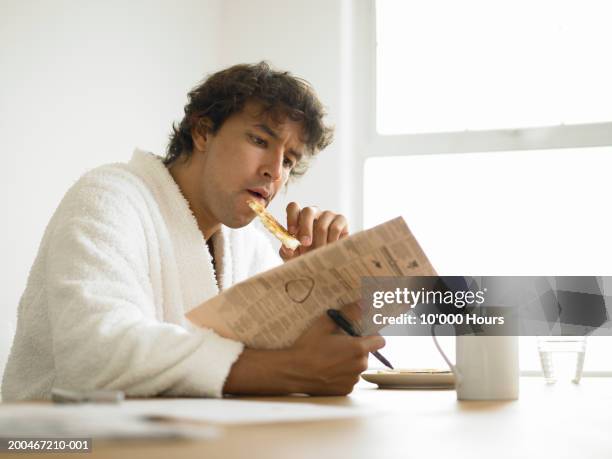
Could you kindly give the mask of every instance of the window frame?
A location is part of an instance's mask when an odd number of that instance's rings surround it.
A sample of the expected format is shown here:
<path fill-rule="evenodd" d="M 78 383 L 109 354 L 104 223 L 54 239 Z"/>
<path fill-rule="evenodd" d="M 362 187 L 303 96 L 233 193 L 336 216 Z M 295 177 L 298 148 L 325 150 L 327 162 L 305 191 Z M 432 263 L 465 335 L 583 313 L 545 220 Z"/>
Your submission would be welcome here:
<path fill-rule="evenodd" d="M 387 135 L 379 134 L 376 129 L 377 48 L 376 37 L 376 0 L 366 0 L 364 7 L 356 14 L 363 16 L 356 24 L 366 28 L 356 35 L 363 37 L 356 49 L 361 51 L 359 59 L 361 63 L 357 79 L 362 81 L 354 86 L 358 88 L 367 88 L 363 97 L 364 92 L 355 92 L 354 97 L 359 103 L 359 108 L 362 113 L 359 131 L 363 133 L 361 154 L 362 164 L 368 157 L 408 155 L 467 153 L 502 151 L 517 151 L 543 149 L 612 146 L 612 121 L 595 123 L 546 126 L 531 126 L 520 128 L 484 130 Z"/>
<path fill-rule="evenodd" d="M 351 129 L 344 139 L 355 154 L 349 189 L 356 198 L 351 210 L 361 229 L 364 224 L 364 170 L 367 159 L 377 157 L 464 153 L 481 153 L 501 151 L 517 151 L 568 148 L 579 148 L 612 146 L 612 122 L 546 126 L 530 126 L 521 128 L 451 132 L 421 133 L 396 135 L 378 134 L 377 129 L 377 77 L 376 0 L 365 0 L 348 6 L 352 23 L 348 31 L 352 54 L 351 61 L 346 63 L 347 73 L 345 80 L 350 88 L 344 87 L 343 92 L 351 94 L 351 101 L 345 103 L 344 113 L 351 118 Z M 612 376 L 612 371 L 584 371 L 583 376 Z M 542 376 L 542 371 L 522 370 L 521 376 Z M 353 136 L 352 140 L 347 140 L 349 134 Z"/>

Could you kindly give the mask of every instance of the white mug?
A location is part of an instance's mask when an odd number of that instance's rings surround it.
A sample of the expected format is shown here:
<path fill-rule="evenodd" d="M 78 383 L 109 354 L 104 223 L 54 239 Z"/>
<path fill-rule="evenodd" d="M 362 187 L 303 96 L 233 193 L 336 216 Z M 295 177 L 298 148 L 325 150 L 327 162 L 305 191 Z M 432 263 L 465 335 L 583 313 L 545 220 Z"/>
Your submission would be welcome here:
<path fill-rule="evenodd" d="M 455 384 L 458 400 L 518 400 L 519 388 L 518 336 L 475 336 L 469 335 L 456 337 L 456 364 L 452 364 L 441 348 L 432 329 L 432 336 L 438 350 L 455 375 Z"/>

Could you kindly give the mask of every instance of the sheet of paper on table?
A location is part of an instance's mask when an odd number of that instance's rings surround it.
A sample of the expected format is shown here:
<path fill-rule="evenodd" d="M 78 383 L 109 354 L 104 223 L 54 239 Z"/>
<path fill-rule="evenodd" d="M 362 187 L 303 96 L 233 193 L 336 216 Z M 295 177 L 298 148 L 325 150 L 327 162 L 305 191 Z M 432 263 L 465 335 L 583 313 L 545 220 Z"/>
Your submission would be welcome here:
<path fill-rule="evenodd" d="M 223 399 L 184 399 L 131 400 L 125 403 L 125 411 L 135 415 L 152 414 L 164 417 L 223 425 L 269 423 L 313 421 L 346 418 L 372 414 L 371 410 L 352 407 L 324 406 L 306 401 L 292 402 L 259 401 L 227 398 Z"/>
<path fill-rule="evenodd" d="M 22 403 L 0 404 L 0 438 L 10 438 L 30 436 L 43 437 L 70 436 L 119 439 L 164 438 L 212 438 L 220 433 L 220 425 L 299 422 L 338 419 L 372 414 L 371 410 L 352 407 L 323 406 L 306 402 L 291 403 L 230 399 L 211 399 L 181 398 L 177 399 L 156 399 L 130 400 L 117 404 L 26 404 Z"/>
<path fill-rule="evenodd" d="M 124 440 L 193 438 L 204 439 L 217 437 L 220 430 L 212 426 L 193 426 L 176 423 L 153 422 L 148 416 L 131 413 L 126 403 L 105 405 L 99 404 L 68 404 L 64 405 L 28 403 L 0 404 L 0 438 L 11 439 L 28 437 L 35 438 L 86 438 Z"/>
<path fill-rule="evenodd" d="M 436 276 L 434 269 L 403 219 L 399 217 L 368 230 L 357 233 L 350 237 L 308 253 L 280 266 L 235 285 L 203 304 L 185 314 L 196 325 L 212 329 L 223 336 L 240 341 L 252 348 L 265 349 L 277 349 L 290 346 L 309 325 L 329 308 L 339 308 L 344 305 L 358 301 L 361 297 L 361 277 L 407 276 Z M 376 328 L 368 314 L 373 313 L 372 308 L 364 308 L 364 316 L 361 322 L 361 334 L 373 334 L 383 327 Z M 402 311 L 386 310 L 392 315 Z"/>

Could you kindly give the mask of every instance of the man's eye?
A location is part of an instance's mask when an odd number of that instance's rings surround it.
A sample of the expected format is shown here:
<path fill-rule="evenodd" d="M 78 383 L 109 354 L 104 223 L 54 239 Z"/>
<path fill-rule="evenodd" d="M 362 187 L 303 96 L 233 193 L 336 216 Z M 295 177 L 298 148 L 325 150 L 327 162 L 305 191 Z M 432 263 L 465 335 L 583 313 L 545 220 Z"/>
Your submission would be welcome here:
<path fill-rule="evenodd" d="M 283 163 L 284 167 L 291 169 L 294 167 L 294 161 L 289 158 L 285 157 Z"/>
<path fill-rule="evenodd" d="M 266 146 L 267 144 L 267 142 L 263 139 L 259 137 L 254 135 L 250 135 L 251 140 L 257 145 L 262 146 Z"/>

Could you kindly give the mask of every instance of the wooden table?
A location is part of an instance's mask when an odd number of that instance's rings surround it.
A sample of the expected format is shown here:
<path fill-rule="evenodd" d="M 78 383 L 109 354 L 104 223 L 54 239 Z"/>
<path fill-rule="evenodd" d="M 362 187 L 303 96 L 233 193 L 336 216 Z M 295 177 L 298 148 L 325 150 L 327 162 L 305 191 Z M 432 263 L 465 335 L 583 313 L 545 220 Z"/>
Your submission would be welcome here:
<path fill-rule="evenodd" d="M 208 458 L 289 458 L 293 459 L 336 458 L 544 458 L 612 458 L 612 378 L 583 378 L 580 385 L 562 384 L 547 387 L 541 378 L 522 378 L 520 400 L 513 402 L 457 402 L 454 391 L 380 390 L 364 381 L 349 397 L 258 397 L 253 399 L 367 408 L 373 414 L 349 419 L 292 423 L 223 427 L 223 434 L 211 441 L 158 441 L 146 443 L 119 443 L 95 441 L 89 458 Z M 27 458 L 35 455 L 21 454 L 0 454 L 1 458 Z M 56 454 L 44 454 L 45 458 L 61 457 Z M 63 456 L 74 458 L 74 453 Z"/>

